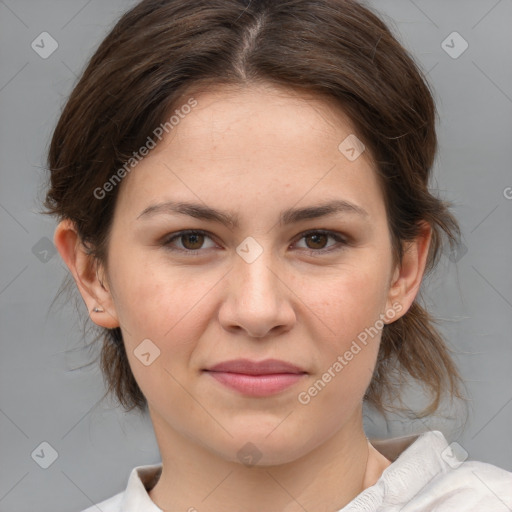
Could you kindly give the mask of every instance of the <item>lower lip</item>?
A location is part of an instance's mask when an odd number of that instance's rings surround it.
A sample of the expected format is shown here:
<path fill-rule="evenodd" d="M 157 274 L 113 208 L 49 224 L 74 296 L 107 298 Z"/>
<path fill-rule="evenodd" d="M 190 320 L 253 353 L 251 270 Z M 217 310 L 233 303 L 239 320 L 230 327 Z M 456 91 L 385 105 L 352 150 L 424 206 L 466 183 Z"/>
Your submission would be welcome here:
<path fill-rule="evenodd" d="M 206 372 L 219 382 L 230 388 L 234 389 L 244 394 L 252 396 L 265 396 L 277 393 L 291 386 L 299 381 L 305 374 L 292 374 L 288 373 L 261 375 L 251 375 L 235 373 L 208 371 Z"/>

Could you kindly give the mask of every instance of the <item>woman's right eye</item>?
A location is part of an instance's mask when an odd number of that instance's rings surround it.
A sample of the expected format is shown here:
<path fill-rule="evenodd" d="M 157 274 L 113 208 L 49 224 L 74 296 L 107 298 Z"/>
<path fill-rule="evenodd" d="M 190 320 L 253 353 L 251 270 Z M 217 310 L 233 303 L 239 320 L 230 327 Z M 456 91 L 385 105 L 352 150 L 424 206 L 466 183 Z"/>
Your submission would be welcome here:
<path fill-rule="evenodd" d="M 193 255 L 199 253 L 202 248 L 204 249 L 203 245 L 205 239 L 211 239 L 211 237 L 205 232 L 201 230 L 188 230 L 173 234 L 172 236 L 166 238 L 163 243 L 164 247 L 172 251 L 184 252 Z M 181 244 L 181 248 L 173 246 L 173 244 L 176 240 Z M 207 248 L 215 247 L 215 244 L 210 247 Z"/>

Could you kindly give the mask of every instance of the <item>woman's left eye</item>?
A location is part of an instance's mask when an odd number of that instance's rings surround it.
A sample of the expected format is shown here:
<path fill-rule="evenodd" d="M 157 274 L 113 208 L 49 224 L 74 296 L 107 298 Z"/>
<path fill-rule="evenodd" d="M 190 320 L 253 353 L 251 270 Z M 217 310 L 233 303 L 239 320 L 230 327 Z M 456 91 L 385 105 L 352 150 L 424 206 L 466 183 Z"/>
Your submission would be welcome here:
<path fill-rule="evenodd" d="M 173 251 L 185 252 L 190 255 L 198 254 L 201 250 L 206 248 L 203 245 L 207 238 L 213 243 L 205 249 L 212 248 L 216 246 L 211 237 L 205 232 L 201 230 L 189 230 L 173 234 L 170 238 L 166 238 L 163 243 L 166 248 Z M 329 252 L 333 250 L 333 246 L 338 246 L 337 249 L 341 249 L 347 242 L 345 238 L 334 232 L 321 230 L 314 230 L 301 234 L 298 240 L 306 239 L 306 245 L 305 250 L 312 254 L 317 253 Z M 177 239 L 180 243 L 181 247 L 175 247 L 174 243 Z M 335 244 L 327 245 L 329 239 L 335 240 Z"/>

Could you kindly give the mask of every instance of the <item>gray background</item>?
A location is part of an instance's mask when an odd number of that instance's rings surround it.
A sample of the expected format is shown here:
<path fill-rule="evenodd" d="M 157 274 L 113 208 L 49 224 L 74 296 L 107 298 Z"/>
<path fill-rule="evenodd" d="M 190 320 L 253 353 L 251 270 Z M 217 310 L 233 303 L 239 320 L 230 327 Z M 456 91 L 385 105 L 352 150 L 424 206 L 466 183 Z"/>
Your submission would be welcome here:
<path fill-rule="evenodd" d="M 0 417 L 0 512 L 81 510 L 124 489 L 131 469 L 137 465 L 159 462 L 159 454 L 149 419 L 124 413 L 111 402 L 99 402 L 104 391 L 101 375 L 96 365 L 76 369 L 94 358 L 97 352 L 85 349 L 79 322 L 72 304 L 49 308 L 67 271 L 51 243 L 56 222 L 37 213 L 44 191 L 46 149 L 61 108 L 86 61 L 120 15 L 136 2 L 121 0 L 0 0 L 0 150 L 1 156 L 0 219 L 1 248 L 0 293 L 1 344 Z M 427 282 L 425 298 L 439 318 L 465 379 L 471 399 L 469 419 L 464 432 L 439 418 L 408 421 L 396 417 L 386 425 L 381 418 L 365 417 L 368 436 L 387 437 L 438 428 L 467 451 L 470 459 L 481 460 L 512 470 L 512 371 L 511 331 L 512 327 L 512 274 L 510 270 L 512 243 L 512 138 L 512 69 L 510 55 L 512 44 L 512 0 L 472 0 L 376 0 L 368 4 L 378 9 L 405 46 L 412 52 L 433 85 L 441 120 L 438 129 L 440 148 L 434 170 L 441 195 L 453 202 L 464 233 L 463 244 L 456 253 L 443 255 L 438 273 Z M 56 51 L 46 59 L 41 58 L 30 45 L 45 30 L 59 43 Z M 467 51 L 453 59 L 440 45 L 455 30 L 469 43 Z M 54 463 L 44 470 L 35 460 L 45 440 L 59 454 Z M 455 50 L 460 48 L 461 40 L 447 41 Z"/>

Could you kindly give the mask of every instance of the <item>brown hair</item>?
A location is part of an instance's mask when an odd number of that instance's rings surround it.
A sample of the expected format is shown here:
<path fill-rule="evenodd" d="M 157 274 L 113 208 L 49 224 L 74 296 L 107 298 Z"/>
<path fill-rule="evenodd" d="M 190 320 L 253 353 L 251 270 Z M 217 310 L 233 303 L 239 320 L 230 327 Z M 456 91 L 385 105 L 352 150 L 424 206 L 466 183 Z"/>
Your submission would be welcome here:
<path fill-rule="evenodd" d="M 47 158 L 52 180 L 44 205 L 48 213 L 72 220 L 97 262 L 106 264 L 108 237 L 119 187 L 112 187 L 102 200 L 96 199 L 93 192 L 104 185 L 116 170 L 123 166 L 188 93 L 212 86 L 243 86 L 258 83 L 282 86 L 326 99 L 344 110 L 373 158 L 384 195 L 396 263 L 402 261 L 403 243 L 417 237 L 421 220 L 433 227 L 426 272 L 434 269 L 442 249 L 443 237 L 453 246 L 460 237 L 459 228 L 446 203 L 430 194 L 428 186 L 437 146 L 435 126 L 437 112 L 428 83 L 417 65 L 376 14 L 353 0 L 195 0 L 144 0 L 124 14 L 97 49 L 67 101 L 53 135 Z M 431 414 L 438 408 L 444 391 L 460 398 L 459 387 L 462 382 L 446 346 L 427 311 L 416 300 L 406 314 L 384 328 L 376 368 L 364 399 L 383 413 L 387 408 L 383 397 L 392 392 L 397 381 L 392 373 L 411 376 L 430 391 L 432 400 L 419 416 Z M 120 328 L 102 330 L 101 368 L 109 389 L 126 409 L 144 410 L 147 403 L 130 370 Z"/>

